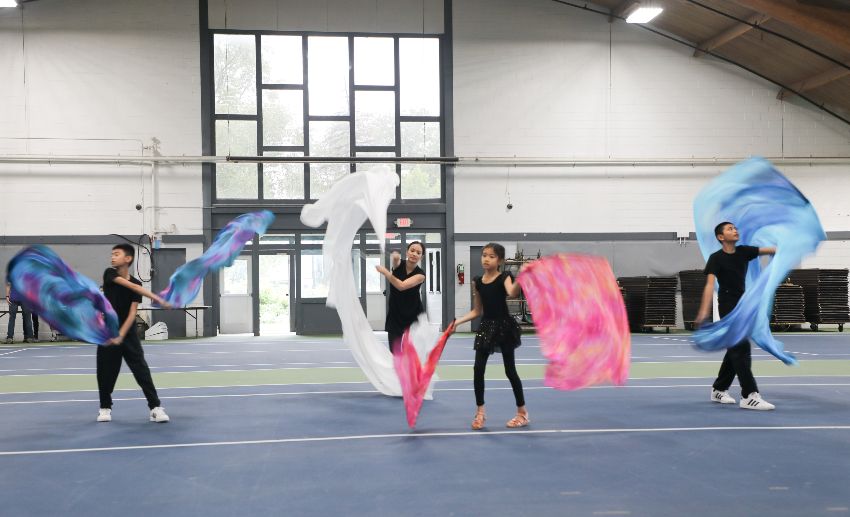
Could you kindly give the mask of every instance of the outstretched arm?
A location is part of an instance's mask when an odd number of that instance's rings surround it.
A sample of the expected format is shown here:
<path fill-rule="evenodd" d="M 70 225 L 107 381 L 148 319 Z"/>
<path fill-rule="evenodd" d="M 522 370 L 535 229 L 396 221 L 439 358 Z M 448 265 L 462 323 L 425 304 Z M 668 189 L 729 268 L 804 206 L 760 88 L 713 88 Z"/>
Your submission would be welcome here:
<path fill-rule="evenodd" d="M 758 248 L 759 255 L 775 255 L 776 251 L 776 247 L 762 247 Z"/>
<path fill-rule="evenodd" d="M 172 305 L 156 294 L 148 290 L 143 287 L 133 283 L 124 278 L 119 276 L 112 280 L 117 284 L 127 288 L 140 295 L 155 301 L 160 305 L 166 308 L 172 308 Z"/>

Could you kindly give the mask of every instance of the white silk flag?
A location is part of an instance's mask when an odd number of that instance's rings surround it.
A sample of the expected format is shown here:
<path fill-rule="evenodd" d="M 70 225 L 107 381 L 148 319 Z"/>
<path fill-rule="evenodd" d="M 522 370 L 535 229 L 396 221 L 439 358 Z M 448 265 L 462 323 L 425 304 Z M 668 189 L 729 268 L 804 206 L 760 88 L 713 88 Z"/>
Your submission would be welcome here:
<path fill-rule="evenodd" d="M 329 272 L 329 289 L 326 305 L 336 309 L 342 324 L 344 342 L 349 346 L 356 361 L 375 388 L 383 394 L 391 396 L 402 396 L 401 387 L 394 369 L 393 359 L 387 344 L 379 342 L 369 324 L 358 298 L 351 257 L 352 243 L 360 228 L 368 218 L 380 242 L 383 253 L 386 229 L 387 209 L 395 194 L 399 179 L 393 171 L 357 172 L 344 177 L 338 181 L 314 203 L 304 206 L 301 213 L 301 220 L 305 225 L 316 228 L 327 222 L 327 227 L 323 247 L 324 269 Z"/>

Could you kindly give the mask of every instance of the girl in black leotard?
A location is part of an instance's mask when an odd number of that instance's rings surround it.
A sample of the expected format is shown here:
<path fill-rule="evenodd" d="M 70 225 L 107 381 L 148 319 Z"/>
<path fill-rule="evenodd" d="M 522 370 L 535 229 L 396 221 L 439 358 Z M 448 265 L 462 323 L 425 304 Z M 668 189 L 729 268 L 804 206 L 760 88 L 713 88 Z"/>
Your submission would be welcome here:
<path fill-rule="evenodd" d="M 504 263 L 505 251 L 503 246 L 491 242 L 482 249 L 482 264 L 485 274 L 473 280 L 474 307 L 468 314 L 456 320 L 455 327 L 481 316 L 482 318 L 479 330 L 475 337 L 474 348 L 476 352 L 474 368 L 474 387 L 477 409 L 471 428 L 477 430 L 483 428 L 486 417 L 484 406 L 484 376 L 488 357 L 495 352 L 502 352 L 506 376 L 510 381 L 517 407 L 517 413 L 506 425 L 511 428 L 528 426 L 529 416 L 525 404 L 522 384 L 517 372 L 515 362 L 515 350 L 520 344 L 520 330 L 518 324 L 509 314 L 506 299 L 520 295 L 520 288 L 510 273 L 500 272 L 500 266 Z"/>
<path fill-rule="evenodd" d="M 405 330 L 413 324 L 424 310 L 421 298 L 420 287 L 425 280 L 425 274 L 418 264 L 424 252 L 424 245 L 417 240 L 409 244 L 407 250 L 407 257 L 391 272 L 382 265 L 375 268 L 388 279 L 389 285 L 388 310 L 384 329 L 388 332 L 388 340 L 391 352 L 401 338 Z"/>

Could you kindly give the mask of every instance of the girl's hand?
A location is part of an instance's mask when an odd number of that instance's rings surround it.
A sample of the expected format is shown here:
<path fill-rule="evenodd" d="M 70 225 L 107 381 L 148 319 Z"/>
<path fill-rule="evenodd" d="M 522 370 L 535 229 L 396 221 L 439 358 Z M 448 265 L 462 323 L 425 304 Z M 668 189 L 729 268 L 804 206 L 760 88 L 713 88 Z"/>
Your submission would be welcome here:
<path fill-rule="evenodd" d="M 168 302 L 161 298 L 158 298 L 157 301 L 160 306 L 166 309 L 170 309 L 174 308 L 172 304 Z"/>
<path fill-rule="evenodd" d="M 382 265 L 376 265 L 376 270 L 380 273 L 385 276 L 387 276 L 391 275 L 391 273 L 387 268 Z"/>
<path fill-rule="evenodd" d="M 108 346 L 119 345 L 123 342 L 123 337 L 119 336 L 116 337 L 111 339 L 106 343 Z"/>
<path fill-rule="evenodd" d="M 446 330 L 449 334 L 449 335 L 453 335 L 456 331 L 456 320 L 452 320 L 452 321 L 449 325 Z"/>

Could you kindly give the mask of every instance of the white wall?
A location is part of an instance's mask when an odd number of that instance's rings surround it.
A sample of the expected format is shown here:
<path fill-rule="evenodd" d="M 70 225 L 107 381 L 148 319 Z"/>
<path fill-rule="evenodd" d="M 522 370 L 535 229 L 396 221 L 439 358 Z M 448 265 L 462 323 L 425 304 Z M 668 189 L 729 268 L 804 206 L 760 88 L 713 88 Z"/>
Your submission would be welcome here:
<path fill-rule="evenodd" d="M 153 139 L 158 139 L 158 152 L 163 155 L 201 155 L 201 134 L 199 42 L 197 2 L 184 1 L 40 0 L 15 9 L 0 9 L 0 154 L 109 155 L 139 156 L 153 154 Z M 4 236 L 84 235 L 124 234 L 131 238 L 156 232 L 178 235 L 202 235 L 202 199 L 200 166 L 160 166 L 155 193 L 150 165 L 0 165 L 0 245 Z M 99 246 L 83 246 L 93 251 L 88 264 L 77 264 L 97 280 L 109 258 L 96 252 Z M 201 244 L 186 244 L 188 260 L 201 255 Z M 187 328 L 194 328 L 194 320 L 187 320 Z"/>
<path fill-rule="evenodd" d="M 542 157 L 589 160 L 640 159 L 739 158 L 755 155 L 771 157 L 848 157 L 846 164 L 782 166 L 782 170 L 813 202 L 827 231 L 850 231 L 850 209 L 845 199 L 850 191 L 850 126 L 799 100 L 784 102 L 775 99 L 777 87 L 732 65 L 710 59 L 692 57 L 693 50 L 619 21 L 609 25 L 606 17 L 544 0 L 453 0 L 455 154 L 459 156 L 513 157 Z M 455 178 L 455 231 L 461 233 L 576 233 L 693 232 L 692 201 L 699 190 L 725 166 L 608 166 L 571 168 L 473 167 L 457 168 Z M 847 267 L 850 263 L 850 241 L 830 241 L 804 266 L 809 267 Z M 458 315 L 469 309 L 468 285 L 455 291 Z M 470 242 L 456 242 L 457 261 L 468 267 Z M 508 191 L 514 208 L 507 212 Z"/>
<path fill-rule="evenodd" d="M 0 70 L 4 70 L 0 88 L 0 154 L 127 155 L 152 154 L 152 139 L 157 138 L 161 155 L 201 155 L 199 46 L 197 3 L 160 0 L 137 2 L 43 0 L 26 4 L 23 8 L 0 10 Z M 177 234 L 202 234 L 200 207 L 202 203 L 200 167 L 162 166 L 158 174 L 158 195 L 154 198 L 150 167 L 99 165 L 0 165 L 0 235 L 142 234 L 159 230 Z M 159 208 L 159 226 L 154 228 L 154 204 Z M 137 203 L 144 205 L 141 213 L 134 208 Z"/>
<path fill-rule="evenodd" d="M 772 157 L 847 156 L 848 165 L 782 168 L 816 204 L 827 230 L 850 230 L 850 217 L 840 195 L 850 191 L 850 127 L 808 105 L 776 101 L 776 87 L 729 64 L 691 57 L 692 50 L 618 21 L 609 25 L 607 18 L 545 0 L 458 0 L 454 2 L 454 115 L 455 151 L 458 156 L 508 156 L 589 159 L 734 158 L 756 155 Z M 606 167 L 577 169 L 459 168 L 455 177 L 457 232 L 527 231 L 554 232 L 670 231 L 693 230 L 690 213 L 693 194 L 724 167 Z M 513 211 L 505 212 L 508 173 Z"/>
<path fill-rule="evenodd" d="M 212 29 L 272 30 L 291 31 L 393 33 L 429 33 L 434 34 L 443 32 L 443 0 L 209 0 L 209 24 Z"/>

